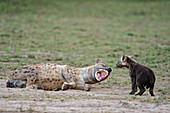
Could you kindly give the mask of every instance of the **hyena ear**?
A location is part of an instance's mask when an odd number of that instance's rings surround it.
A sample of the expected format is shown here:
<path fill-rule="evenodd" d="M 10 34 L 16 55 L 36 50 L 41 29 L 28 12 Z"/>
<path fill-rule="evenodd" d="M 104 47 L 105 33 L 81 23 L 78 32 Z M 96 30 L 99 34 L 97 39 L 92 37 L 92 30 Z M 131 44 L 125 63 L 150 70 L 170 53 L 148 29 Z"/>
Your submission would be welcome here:
<path fill-rule="evenodd" d="M 124 54 L 121 58 L 121 61 L 125 61 L 125 56 Z"/>
<path fill-rule="evenodd" d="M 101 58 L 97 58 L 94 63 L 97 64 L 98 63 L 102 63 L 102 59 Z"/>
<path fill-rule="evenodd" d="M 133 55 L 128 56 L 133 59 Z"/>

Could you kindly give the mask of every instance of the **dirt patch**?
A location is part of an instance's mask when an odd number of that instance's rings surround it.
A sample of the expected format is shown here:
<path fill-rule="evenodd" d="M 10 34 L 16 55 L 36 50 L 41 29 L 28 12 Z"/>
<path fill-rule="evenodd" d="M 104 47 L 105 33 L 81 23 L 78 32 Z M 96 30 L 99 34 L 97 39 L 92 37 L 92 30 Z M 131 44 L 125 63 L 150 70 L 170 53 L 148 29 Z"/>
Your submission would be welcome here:
<path fill-rule="evenodd" d="M 129 86 L 125 87 L 121 87 L 117 86 L 110 87 L 101 85 L 92 85 L 91 91 L 88 92 L 84 91 L 77 90 L 57 91 L 53 91 L 33 90 L 29 89 L 7 88 L 5 86 L 5 79 L 0 79 L 0 112 L 61 112 L 114 112 L 127 112 L 125 113 L 132 112 L 151 112 L 156 113 L 160 112 L 164 113 L 168 113 L 170 109 L 170 104 L 168 103 L 165 104 L 161 103 L 157 103 L 141 102 L 138 100 L 132 98 L 139 98 L 143 99 L 148 97 L 147 93 L 140 97 L 136 97 L 128 95 L 129 91 Z M 153 98 L 155 97 L 151 97 L 149 98 Z"/>

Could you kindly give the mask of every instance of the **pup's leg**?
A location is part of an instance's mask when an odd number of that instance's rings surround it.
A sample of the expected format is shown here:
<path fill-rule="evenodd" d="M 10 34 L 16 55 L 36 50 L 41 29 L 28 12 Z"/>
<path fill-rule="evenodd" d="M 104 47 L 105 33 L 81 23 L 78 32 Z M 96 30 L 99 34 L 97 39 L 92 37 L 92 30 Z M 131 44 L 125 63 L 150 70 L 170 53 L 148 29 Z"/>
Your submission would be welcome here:
<path fill-rule="evenodd" d="M 134 95 L 132 94 L 136 94 L 134 93 L 137 92 L 137 91 L 136 78 L 134 77 L 131 78 L 132 86 L 132 91 L 128 94 Z"/>
<path fill-rule="evenodd" d="M 74 82 L 69 82 L 71 83 L 64 82 L 61 89 L 63 90 L 72 89 L 76 88 L 77 84 Z"/>
<path fill-rule="evenodd" d="M 135 97 L 137 95 L 139 95 L 141 96 L 145 91 L 145 89 L 143 85 L 139 85 L 138 88 L 139 86 L 140 92 L 136 94 L 135 93 Z"/>
<path fill-rule="evenodd" d="M 154 86 L 154 82 L 150 87 L 149 91 L 151 95 L 151 96 L 155 96 L 153 93 Z"/>

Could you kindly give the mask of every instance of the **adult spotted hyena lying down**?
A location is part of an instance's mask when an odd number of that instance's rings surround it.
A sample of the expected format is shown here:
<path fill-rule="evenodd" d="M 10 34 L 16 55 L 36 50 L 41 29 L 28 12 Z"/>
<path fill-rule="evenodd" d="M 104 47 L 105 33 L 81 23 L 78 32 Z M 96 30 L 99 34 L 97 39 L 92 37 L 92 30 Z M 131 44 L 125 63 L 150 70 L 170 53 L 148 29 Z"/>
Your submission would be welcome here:
<path fill-rule="evenodd" d="M 95 65 L 83 68 L 77 68 L 66 65 L 59 65 L 52 63 L 43 63 L 41 64 L 24 66 L 19 68 L 14 71 L 9 80 L 7 80 L 6 86 L 10 88 L 16 87 L 19 88 L 24 88 L 24 87 L 41 89 L 46 90 L 61 90 L 59 89 L 66 90 L 71 88 L 75 89 L 86 90 L 86 91 L 90 90 L 90 88 L 88 84 L 92 84 L 97 83 L 106 79 L 109 75 L 112 70 L 112 69 L 108 67 L 104 64 L 102 63 L 101 59 L 96 59 L 95 61 Z"/>
<path fill-rule="evenodd" d="M 125 67 L 129 69 L 129 73 L 131 78 L 132 86 L 132 92 L 131 90 L 130 94 L 135 94 L 136 90 L 137 92 L 137 86 L 140 90 L 140 92 L 135 95 L 139 95 L 141 96 L 145 91 L 146 90 L 145 87 L 146 85 L 146 88 L 150 88 L 149 91 L 152 97 L 153 96 L 154 96 L 153 92 L 155 80 L 155 76 L 153 71 L 149 68 L 145 66 L 139 64 L 134 60 L 132 54 L 131 56 L 123 55 L 120 59 L 116 65 L 119 68 Z"/>

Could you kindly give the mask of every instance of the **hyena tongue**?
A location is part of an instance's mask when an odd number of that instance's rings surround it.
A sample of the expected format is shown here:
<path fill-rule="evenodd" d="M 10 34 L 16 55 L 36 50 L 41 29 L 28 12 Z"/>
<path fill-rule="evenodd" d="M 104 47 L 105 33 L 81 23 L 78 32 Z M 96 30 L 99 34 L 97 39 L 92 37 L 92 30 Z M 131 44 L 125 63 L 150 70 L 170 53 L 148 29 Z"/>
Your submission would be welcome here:
<path fill-rule="evenodd" d="M 104 77 L 105 77 L 105 76 L 107 73 L 103 71 L 102 73 L 101 71 L 101 76 Z"/>
<path fill-rule="evenodd" d="M 102 80 L 104 79 L 106 74 L 108 73 L 104 72 L 101 72 L 99 74 L 98 72 L 98 77 L 101 81 Z"/>

